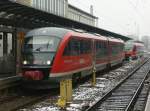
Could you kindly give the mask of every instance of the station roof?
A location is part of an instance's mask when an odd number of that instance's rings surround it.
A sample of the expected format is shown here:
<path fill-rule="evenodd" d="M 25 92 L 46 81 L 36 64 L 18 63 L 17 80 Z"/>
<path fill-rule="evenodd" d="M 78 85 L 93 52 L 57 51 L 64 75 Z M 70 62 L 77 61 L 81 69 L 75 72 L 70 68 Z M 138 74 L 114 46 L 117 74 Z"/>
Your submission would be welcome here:
<path fill-rule="evenodd" d="M 30 29 L 42 27 L 48 27 L 52 26 L 77 28 L 77 29 L 81 29 L 95 33 L 98 33 L 102 35 L 108 36 L 112 36 L 116 38 L 120 38 L 125 41 L 130 40 L 130 38 L 119 34 L 102 29 L 82 23 L 66 18 L 59 16 L 46 12 L 36 9 L 35 8 L 23 5 L 17 3 L 9 0 L 0 0 L 0 24 L 3 25 L 15 27 L 22 28 L 26 28 Z"/>
<path fill-rule="evenodd" d="M 68 4 L 68 8 L 69 7 L 76 10 L 89 16 L 95 19 L 97 19 L 99 18 L 95 16 L 80 9 L 70 4 Z"/>

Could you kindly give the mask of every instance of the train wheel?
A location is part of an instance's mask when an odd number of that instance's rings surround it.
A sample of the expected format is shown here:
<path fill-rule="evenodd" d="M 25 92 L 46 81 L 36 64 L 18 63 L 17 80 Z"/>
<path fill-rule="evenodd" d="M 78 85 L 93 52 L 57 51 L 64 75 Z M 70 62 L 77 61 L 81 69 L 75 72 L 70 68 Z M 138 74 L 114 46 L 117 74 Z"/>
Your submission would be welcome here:
<path fill-rule="evenodd" d="M 81 73 L 75 73 L 74 75 L 73 73 L 72 79 L 73 83 L 77 83 L 79 81 L 81 77 Z"/>
<path fill-rule="evenodd" d="M 123 59 L 119 65 L 120 66 L 122 66 L 124 62 L 124 61 Z"/>
<path fill-rule="evenodd" d="M 107 66 L 106 66 L 109 71 L 111 68 L 111 64 L 109 64 L 111 63 L 107 64 Z"/>

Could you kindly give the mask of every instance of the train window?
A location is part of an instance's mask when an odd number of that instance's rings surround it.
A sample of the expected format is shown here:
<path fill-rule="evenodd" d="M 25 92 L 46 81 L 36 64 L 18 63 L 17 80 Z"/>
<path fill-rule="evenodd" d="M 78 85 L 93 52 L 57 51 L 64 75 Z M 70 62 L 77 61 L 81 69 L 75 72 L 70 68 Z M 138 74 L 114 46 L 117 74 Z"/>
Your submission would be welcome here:
<path fill-rule="evenodd" d="M 71 55 L 71 42 L 69 42 L 65 48 L 63 55 Z"/>
<path fill-rule="evenodd" d="M 124 45 L 122 44 L 111 44 L 112 51 L 112 55 L 116 55 L 123 51 L 124 47 Z"/>
<path fill-rule="evenodd" d="M 81 54 L 80 53 L 80 41 L 78 39 L 72 38 L 68 43 L 66 47 L 65 48 L 63 55 L 72 55 L 73 56 Z"/>
<path fill-rule="evenodd" d="M 106 56 L 108 52 L 107 51 L 107 43 L 106 42 L 98 41 L 96 43 L 96 57 L 98 58 L 102 58 Z"/>
<path fill-rule="evenodd" d="M 115 44 L 111 44 L 112 51 L 112 55 L 117 55 L 118 53 L 118 45 Z"/>
<path fill-rule="evenodd" d="M 71 42 L 71 55 L 79 55 L 80 53 L 80 41 L 77 39 L 72 39 Z"/>
<path fill-rule="evenodd" d="M 68 43 L 66 47 L 65 48 L 63 55 L 70 55 L 74 56 L 82 54 L 86 54 L 91 52 L 91 41 L 89 40 L 80 39 L 76 38 L 72 38 Z"/>
<path fill-rule="evenodd" d="M 105 57 L 108 53 L 107 50 L 107 43 L 105 41 L 103 44 L 103 53 Z"/>
<path fill-rule="evenodd" d="M 89 40 L 80 40 L 80 53 L 83 54 L 87 54 L 91 52 L 91 41 Z"/>
<path fill-rule="evenodd" d="M 27 52 L 36 52 L 34 51 L 38 52 L 36 51 L 41 52 L 52 52 L 56 51 L 59 43 L 60 39 L 56 37 L 44 36 L 32 36 L 34 37 L 29 37 L 25 38 L 24 50 Z"/>
<path fill-rule="evenodd" d="M 121 44 L 120 51 L 121 53 L 124 49 L 124 44 Z"/>
<path fill-rule="evenodd" d="M 99 42 L 97 40 L 96 45 L 96 56 L 98 59 L 101 54 L 100 49 L 101 47 Z"/>

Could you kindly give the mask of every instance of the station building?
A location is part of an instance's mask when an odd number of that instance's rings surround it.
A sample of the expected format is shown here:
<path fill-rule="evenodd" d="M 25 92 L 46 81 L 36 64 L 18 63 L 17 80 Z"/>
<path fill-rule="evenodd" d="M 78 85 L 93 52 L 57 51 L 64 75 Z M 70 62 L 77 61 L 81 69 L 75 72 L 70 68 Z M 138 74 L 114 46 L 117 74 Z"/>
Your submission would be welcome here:
<path fill-rule="evenodd" d="M 121 38 L 125 40 L 128 40 L 129 38 L 118 34 L 101 29 L 97 28 L 96 26 L 98 18 L 89 13 L 83 11 L 69 4 L 68 5 L 68 0 L 1 0 L 0 9 L 0 76 L 13 74 L 15 75 L 21 71 L 21 49 L 24 38 L 25 33 L 34 28 L 42 27 L 55 26 L 61 26 L 79 28 L 95 33 L 99 33 L 106 36 L 112 36 L 117 38 Z M 24 5 L 19 5 L 22 4 Z"/>
<path fill-rule="evenodd" d="M 8 25 L 7 26 L 0 24 L 0 75 L 4 74 L 5 75 L 7 76 L 8 73 L 9 77 L 11 74 L 15 74 L 17 71 L 17 73 L 21 71 L 21 48 L 23 41 L 24 36 L 28 29 L 20 28 L 15 29 L 17 28 Z M 42 10 L 42 11 L 59 16 L 63 18 L 68 18 L 75 21 L 93 26 L 96 26 L 98 18 L 89 13 L 86 12 L 73 6 L 68 3 L 68 0 L 10 0 L 10 1 L 19 3 L 25 5 L 29 7 L 33 7 L 36 9 Z M 0 14 L 0 18 L 4 18 L 9 20 L 13 19 L 14 15 L 15 14 L 7 14 L 4 8 L 4 11 L 1 11 Z M 17 12 L 18 14 L 19 12 L 19 7 Z M 15 8 L 11 9 L 14 10 Z M 29 11 L 28 13 L 30 13 Z M 24 17 L 23 19 L 25 19 Z M 6 23 L 7 24 L 7 20 Z"/>
<path fill-rule="evenodd" d="M 14 1 L 22 4 L 25 5 L 33 7 L 37 9 L 39 9 L 47 12 L 50 13 L 60 16 L 68 18 L 79 22 L 93 26 L 97 26 L 98 24 L 98 17 L 97 17 L 90 13 L 84 11 L 68 3 L 68 0 L 12 0 Z"/>

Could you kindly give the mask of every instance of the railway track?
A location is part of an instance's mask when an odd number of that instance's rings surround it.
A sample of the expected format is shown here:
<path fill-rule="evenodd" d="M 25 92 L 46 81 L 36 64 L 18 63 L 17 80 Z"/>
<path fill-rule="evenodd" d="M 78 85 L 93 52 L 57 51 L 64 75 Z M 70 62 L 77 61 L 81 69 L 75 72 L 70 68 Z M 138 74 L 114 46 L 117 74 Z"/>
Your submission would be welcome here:
<path fill-rule="evenodd" d="M 85 111 L 86 108 L 90 106 L 88 105 L 94 102 L 94 101 L 98 99 L 98 97 L 102 97 L 105 94 L 113 87 L 117 85 L 117 83 L 118 83 L 123 80 L 123 78 L 127 77 L 128 73 L 132 71 L 135 67 L 139 66 L 139 65 L 141 61 L 132 61 L 132 62 L 124 64 L 121 68 L 114 69 L 108 72 L 108 70 L 106 73 L 104 72 L 100 72 L 100 75 L 96 78 L 97 84 L 96 82 L 96 87 L 91 87 L 90 85 L 90 81 L 87 81 L 78 85 L 77 86 L 77 87 L 73 89 L 73 99 L 72 103 L 68 106 L 67 105 L 66 111 Z M 25 108 L 18 110 L 19 111 L 40 111 L 42 110 L 55 111 L 53 110 L 58 111 L 62 110 L 60 108 L 56 106 L 56 100 L 57 100 L 59 96 L 57 96 L 55 100 L 55 102 L 48 102 L 51 101 L 51 98 L 47 99 L 44 100 L 36 103 L 36 104 L 28 106 Z M 103 74 L 101 73 L 105 73 Z"/>
<path fill-rule="evenodd" d="M 149 73 L 150 68 L 149 67 L 150 63 L 149 58 L 146 62 L 139 66 L 131 72 L 130 72 L 129 76 L 128 76 L 115 87 L 112 89 L 101 98 L 99 99 L 87 109 L 85 110 L 88 111 L 94 111 L 92 110 L 99 111 L 109 111 L 107 110 L 116 111 L 130 111 L 133 107 L 140 92 L 142 88 L 144 82 L 146 78 Z"/>
<path fill-rule="evenodd" d="M 0 99 L 0 104 L 1 104 L 10 100 L 19 96 L 17 94 L 16 92 L 18 92 L 21 81 L 21 77 L 19 76 L 12 76 L 10 77 L 6 77 L 0 78 L 0 96 L 1 94 Z"/>
<path fill-rule="evenodd" d="M 145 109 L 148 96 L 150 88 L 150 75 L 149 73 L 148 77 L 144 83 L 143 87 L 140 94 L 139 95 L 133 109 L 131 110 L 134 111 L 144 111 Z"/>
<path fill-rule="evenodd" d="M 20 108 L 30 104 L 30 105 L 47 98 L 51 97 L 56 91 L 51 91 L 53 92 L 49 93 L 50 91 L 46 92 L 48 91 L 37 92 L 30 90 L 32 91 L 24 91 L 26 90 L 21 87 L 21 77 L 19 76 L 12 76 L 14 77 L 9 77 L 1 78 L 0 81 L 0 96 L 1 94 L 0 99 L 0 111 L 14 111 Z M 58 90 L 57 93 L 58 95 Z M 53 102 L 53 99 L 52 100 Z"/>
<path fill-rule="evenodd" d="M 58 110 L 58 111 L 61 110 L 60 108 L 56 107 L 56 105 L 55 104 L 58 98 L 58 91 L 56 94 L 56 91 L 48 91 L 51 93 L 36 95 L 31 95 L 17 94 L 7 97 L 7 96 L 3 98 L 0 98 L 0 111 L 14 111 L 27 106 L 33 106 L 31 105 L 36 104 L 42 102 L 41 105 L 38 106 L 38 107 L 40 106 L 42 109 L 42 105 L 46 109 L 46 105 L 48 105 L 48 107 L 52 107 L 47 109 L 49 109 L 49 111 Z M 124 73 L 125 70 L 129 70 L 126 73 L 134 69 L 129 67 L 134 67 L 133 64 L 127 63 L 129 65 L 126 65 L 124 69 L 118 69 L 114 72 L 115 71 L 110 71 L 110 74 L 105 74 L 103 75 L 107 78 L 110 78 L 111 80 L 111 82 L 104 79 L 98 77 L 97 80 L 97 82 L 100 82 L 100 84 L 104 82 L 105 85 L 106 83 L 106 87 L 96 86 L 95 90 L 96 89 L 100 89 L 102 88 L 103 93 L 107 92 L 109 90 L 105 89 L 104 91 L 104 88 L 108 87 L 110 85 L 114 78 L 116 78 L 115 81 L 120 81 L 120 80 L 122 76 L 118 76 L 122 73 Z M 76 99 L 75 99 L 78 94 L 78 92 L 77 91 L 75 95 L 74 96 L 73 94 L 74 98 L 73 102 L 78 102 L 78 104 L 80 100 Z M 85 88 L 89 89 L 94 90 L 88 86 L 84 85 L 84 84 L 80 86 L 84 89 L 82 89 L 85 93 L 84 88 Z M 85 98 L 86 100 L 81 100 L 81 103 L 87 100 L 88 101 L 89 98 Z M 20 111 L 24 110 L 33 111 L 29 109 L 24 108 L 26 109 L 18 110 Z M 95 91 L 95 92 L 99 93 L 99 90 Z M 44 106 L 43 104 L 47 103 Z M 33 110 L 37 111 L 35 110 L 33 107 Z M 38 111 L 41 109 L 39 108 L 39 110 L 37 110 Z M 123 75 L 126 76 L 126 74 Z M 97 96 L 95 95 L 94 95 L 95 97 Z M 50 110 L 51 108 L 53 110 Z M 69 109 L 68 109 L 69 111 L 71 110 Z M 76 88 L 74 91 L 75 92 Z M 82 96 L 81 98 L 83 99 Z M 45 102 L 42 101 L 47 101 Z M 109 75 L 109 77 L 107 76 Z M 108 81 L 108 85 L 107 83 Z M 80 91 L 80 87 L 79 89 Z M 36 109 L 38 109 L 37 107 Z"/>
<path fill-rule="evenodd" d="M 56 102 L 57 98 L 56 100 L 57 96 L 55 95 L 58 95 L 58 91 L 54 91 L 54 90 L 50 92 L 52 93 L 49 93 L 50 91 L 46 92 L 48 91 L 34 92 L 35 93 L 31 92 L 30 94 L 30 91 L 26 92 L 23 91 L 22 94 L 17 94 L 17 96 L 7 97 L 9 98 L 4 98 L 1 100 L 0 98 L 0 111 L 15 111 L 19 109 L 28 105 L 32 105 L 45 99 L 50 98 L 51 102 L 54 102 L 52 103 Z"/>

